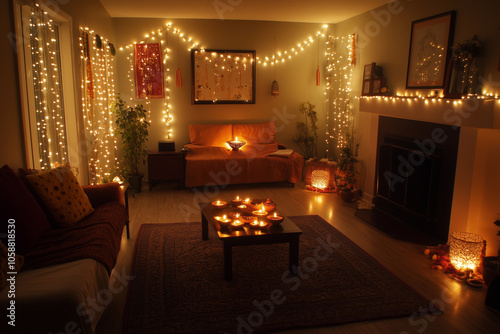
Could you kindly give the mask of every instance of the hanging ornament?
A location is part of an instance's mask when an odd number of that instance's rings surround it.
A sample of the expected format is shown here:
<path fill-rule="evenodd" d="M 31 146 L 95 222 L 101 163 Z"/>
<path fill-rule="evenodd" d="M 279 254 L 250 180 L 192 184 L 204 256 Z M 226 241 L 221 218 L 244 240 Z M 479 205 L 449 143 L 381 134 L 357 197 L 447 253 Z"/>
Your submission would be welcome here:
<path fill-rule="evenodd" d="M 178 67 L 176 73 L 176 87 L 180 88 L 181 86 L 182 88 L 182 78 L 181 71 L 179 65 L 179 34 L 178 36 L 178 58 L 177 56 L 178 63 Z"/>
<path fill-rule="evenodd" d="M 274 96 L 278 96 L 279 94 L 279 85 L 277 81 L 275 79 L 272 83 L 271 91 L 271 95 Z"/>
<path fill-rule="evenodd" d="M 271 88 L 271 94 L 274 98 L 275 97 L 279 95 L 279 87 L 278 83 L 275 79 L 275 69 L 276 61 L 274 60 L 276 53 L 276 39 L 274 36 L 274 45 L 273 64 L 273 80 Z"/>
<path fill-rule="evenodd" d="M 318 37 L 318 46 L 317 63 L 316 80 L 316 86 L 320 86 L 320 77 L 319 60 L 319 34 Z"/>

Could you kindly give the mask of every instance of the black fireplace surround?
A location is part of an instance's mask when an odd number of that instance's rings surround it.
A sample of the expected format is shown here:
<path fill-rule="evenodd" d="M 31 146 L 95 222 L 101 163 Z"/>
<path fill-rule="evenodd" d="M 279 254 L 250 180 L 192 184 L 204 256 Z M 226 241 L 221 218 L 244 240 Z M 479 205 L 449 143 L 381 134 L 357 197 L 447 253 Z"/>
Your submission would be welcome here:
<path fill-rule="evenodd" d="M 446 243 L 448 238 L 454 187 L 460 128 L 446 125 L 384 116 L 379 116 L 377 147 L 376 185 L 374 202 L 376 210 L 397 220 L 402 224 L 407 224 L 432 238 L 438 243 Z"/>

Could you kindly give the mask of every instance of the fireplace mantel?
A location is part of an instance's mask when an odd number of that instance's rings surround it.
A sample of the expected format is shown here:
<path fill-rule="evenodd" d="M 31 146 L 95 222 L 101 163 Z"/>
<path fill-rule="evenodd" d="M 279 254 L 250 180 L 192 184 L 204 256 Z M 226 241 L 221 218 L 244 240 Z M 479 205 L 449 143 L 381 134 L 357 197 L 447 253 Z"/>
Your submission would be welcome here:
<path fill-rule="evenodd" d="M 454 100 L 450 99 L 424 98 L 368 97 L 366 98 L 361 98 L 359 110 L 363 112 L 395 117 L 458 126 L 491 129 L 500 129 L 500 100 L 494 99 L 487 99 L 475 98 Z"/>

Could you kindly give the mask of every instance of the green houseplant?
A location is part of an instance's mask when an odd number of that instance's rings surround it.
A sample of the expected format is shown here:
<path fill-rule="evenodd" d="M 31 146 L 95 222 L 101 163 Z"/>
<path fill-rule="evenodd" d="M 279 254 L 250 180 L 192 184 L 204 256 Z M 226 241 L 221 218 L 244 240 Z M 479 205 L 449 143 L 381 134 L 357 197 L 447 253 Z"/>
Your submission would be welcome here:
<path fill-rule="evenodd" d="M 135 192 L 140 192 L 142 181 L 144 174 L 139 171 L 139 164 L 146 164 L 147 152 L 146 143 L 148 139 L 148 128 L 150 125 L 147 119 L 147 112 L 141 104 L 134 107 L 128 107 L 125 102 L 118 95 L 113 106 L 116 118 L 116 126 L 115 135 L 121 135 L 122 139 L 122 148 L 123 154 L 121 174 L 129 182 L 131 189 Z"/>
<path fill-rule="evenodd" d="M 297 122 L 296 126 L 297 128 L 297 135 L 291 139 L 296 143 L 302 151 L 304 155 L 306 160 L 318 157 L 317 145 L 317 141 L 318 137 L 317 132 L 318 128 L 316 124 L 317 122 L 317 114 L 315 110 L 315 106 L 308 101 L 300 104 L 299 109 L 304 114 L 305 118 L 305 122 Z"/>
<path fill-rule="evenodd" d="M 355 197 L 355 193 L 358 189 L 356 175 L 356 165 L 359 161 L 357 154 L 359 144 L 353 140 L 353 139 L 350 135 L 347 139 L 347 144 L 340 148 L 340 156 L 337 162 L 336 179 L 336 186 L 337 192 L 342 199 L 346 201 L 352 201 Z"/>

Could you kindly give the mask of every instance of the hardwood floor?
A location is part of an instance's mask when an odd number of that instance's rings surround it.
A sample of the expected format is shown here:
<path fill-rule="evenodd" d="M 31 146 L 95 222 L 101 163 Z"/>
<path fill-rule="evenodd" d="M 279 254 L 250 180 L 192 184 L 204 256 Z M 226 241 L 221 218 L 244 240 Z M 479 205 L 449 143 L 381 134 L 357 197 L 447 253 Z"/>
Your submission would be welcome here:
<path fill-rule="evenodd" d="M 422 246 L 393 239 L 372 226 L 365 223 L 354 216 L 355 203 L 345 203 L 334 193 L 324 194 L 307 191 L 302 183 L 292 187 L 281 184 L 228 186 L 221 189 L 177 189 L 174 184 L 160 184 L 150 192 L 145 185 L 142 192 L 129 199 L 131 239 L 127 241 L 125 230 L 122 238 L 121 251 L 110 281 L 115 284 L 113 297 L 97 326 L 96 334 L 120 334 L 121 330 L 128 281 L 124 277 L 129 274 L 137 233 L 142 223 L 196 222 L 201 224 L 200 211 L 196 205 L 197 201 L 209 201 L 234 198 L 238 195 L 244 198 L 270 198 L 278 204 L 278 210 L 286 216 L 315 214 L 322 217 L 367 252 L 398 277 L 429 300 L 434 305 L 444 308 L 444 313 L 432 316 L 389 319 L 348 324 L 325 328 L 315 328 L 304 330 L 287 331 L 282 333 L 314 333 L 319 334 L 338 333 L 496 333 L 500 328 L 500 314 L 484 306 L 486 290 L 474 290 L 461 283 L 454 281 L 442 272 L 431 269 L 431 260 L 422 254 Z"/>

